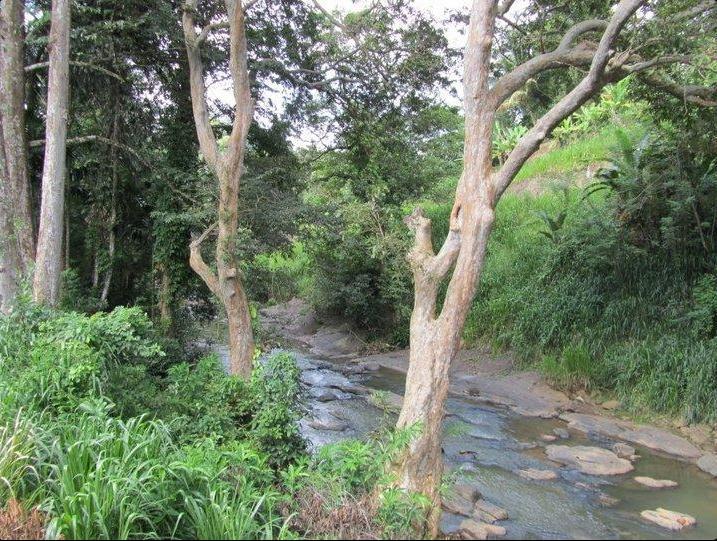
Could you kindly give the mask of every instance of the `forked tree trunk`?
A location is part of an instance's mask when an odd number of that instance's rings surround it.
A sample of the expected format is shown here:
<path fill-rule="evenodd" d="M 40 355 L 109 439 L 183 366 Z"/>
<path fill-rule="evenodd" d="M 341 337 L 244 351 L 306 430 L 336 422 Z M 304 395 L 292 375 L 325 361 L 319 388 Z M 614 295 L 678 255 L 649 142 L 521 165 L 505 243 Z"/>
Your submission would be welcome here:
<path fill-rule="evenodd" d="M 30 201 L 30 193 L 27 170 L 27 158 L 24 111 L 25 82 L 24 71 L 24 0 L 1 0 L 0 5 L 0 312 L 7 312 L 14 302 L 21 278 L 29 272 L 34 256 L 34 247 Z"/>
<path fill-rule="evenodd" d="M 59 300 L 62 266 L 62 248 L 65 184 L 66 143 L 69 95 L 70 0 L 53 0 L 52 4 L 51 27 L 49 45 L 50 57 L 46 125 L 46 142 L 43 168 L 41 206 L 34 280 L 33 285 L 33 295 L 36 302 L 56 306 Z"/>
<path fill-rule="evenodd" d="M 184 5 L 183 26 L 189 62 L 193 114 L 202 155 L 215 175 L 219 187 L 218 222 L 190 243 L 190 266 L 198 274 L 224 307 L 228 324 L 229 338 L 230 372 L 246 378 L 250 376 L 253 366 L 254 346 L 249 305 L 242 283 L 237 251 L 239 189 L 244 165 L 245 144 L 253 114 L 247 58 L 247 43 L 245 31 L 244 6 L 240 0 L 226 0 L 230 34 L 230 51 L 229 66 L 234 88 L 234 95 L 236 103 L 233 127 L 226 151 L 220 151 L 210 122 L 200 47 L 214 25 L 210 25 L 197 35 L 195 27 L 196 0 L 187 0 Z M 201 242 L 216 228 L 218 229 L 215 259 L 216 272 L 205 263 L 201 250 Z"/>
<path fill-rule="evenodd" d="M 643 0 L 622 0 L 616 8 L 610 21 L 583 21 L 568 31 L 556 50 L 532 59 L 499 79 L 493 87 L 489 87 L 491 51 L 496 19 L 510 8 L 512 1 L 474 0 L 471 12 L 469 31 L 464 60 L 464 100 L 465 122 L 464 170 L 458 184 L 447 237 L 439 253 L 434 253 L 431 236 L 431 223 L 418 208 L 405 221 L 415 234 L 415 243 L 408 257 L 414 276 L 414 306 L 410 326 L 410 361 L 403 404 L 397 427 L 401 429 L 416 426 L 418 433 L 392 467 L 399 487 L 426 495 L 433 504 L 428 519 L 428 535 L 437 535 L 440 512 L 440 484 L 443 466 L 441 451 L 442 422 L 449 383 L 449 368 L 458 350 L 464 323 L 472 303 L 483 266 L 498 200 L 523 165 L 556 125 L 575 111 L 608 82 L 624 77 L 623 63 L 630 59 L 629 55 L 618 56 L 608 71 L 608 63 L 615 53 L 613 48 L 623 26 L 639 7 Z M 583 80 L 538 121 L 521 139 L 500 168 L 494 171 L 492 165 L 492 137 L 495 114 L 502 103 L 538 72 L 566 65 L 586 65 L 591 66 Z M 594 50 L 570 46 L 579 35 L 596 30 L 604 31 L 599 44 Z M 436 307 L 440 284 L 451 273 L 443 307 Z"/>

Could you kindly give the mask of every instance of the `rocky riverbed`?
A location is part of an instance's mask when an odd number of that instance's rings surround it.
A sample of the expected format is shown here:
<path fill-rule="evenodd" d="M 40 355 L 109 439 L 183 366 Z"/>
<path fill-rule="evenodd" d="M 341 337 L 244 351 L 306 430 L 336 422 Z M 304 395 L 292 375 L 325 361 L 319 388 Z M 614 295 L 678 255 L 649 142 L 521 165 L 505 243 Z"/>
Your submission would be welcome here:
<path fill-rule="evenodd" d="M 600 538 L 715 538 L 717 534 L 717 489 L 711 451 L 667 430 L 618 420 L 585 402 L 576 401 L 548 387 L 536 373 L 509 371 L 502 361 L 489 358 L 483 373 L 468 364 L 465 351 L 454 370 L 444 429 L 444 457 L 456 487 L 446 500 L 442 523 L 445 534 L 475 538 Z M 362 437 L 395 421 L 395 413 L 401 405 L 407 356 L 405 351 L 362 357 L 358 352 L 364 342 L 339 323 L 320 325 L 302 303 L 297 301 L 262 312 L 264 325 L 292 344 L 307 392 L 309 414 L 301 421 L 302 431 L 314 447 L 351 437 Z"/>

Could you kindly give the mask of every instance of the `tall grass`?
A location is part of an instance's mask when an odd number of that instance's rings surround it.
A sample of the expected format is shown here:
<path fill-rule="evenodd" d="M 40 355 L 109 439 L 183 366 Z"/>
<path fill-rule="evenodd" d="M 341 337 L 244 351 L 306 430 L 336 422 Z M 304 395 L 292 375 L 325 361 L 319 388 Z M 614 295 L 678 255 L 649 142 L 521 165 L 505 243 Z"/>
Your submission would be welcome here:
<path fill-rule="evenodd" d="M 476 298 L 464 332 L 468 343 L 487 342 L 497 349 L 512 348 L 523 362 L 537 362 L 553 382 L 569 390 L 583 388 L 615 392 L 629 408 L 642 413 L 658 412 L 681 416 L 688 421 L 714 421 L 717 417 L 717 341 L 708 330 L 699 335 L 698 329 L 711 329 L 712 303 L 717 294 L 708 292 L 709 280 L 699 281 L 681 258 L 672 258 L 668 252 L 643 250 L 627 241 L 604 196 L 584 200 L 582 190 L 572 189 L 566 192 L 554 191 L 535 197 L 507 194 L 498 207 L 496 225 L 489 244 L 488 255 Z M 543 218 L 566 212 L 563 225 L 552 232 Z"/>
<path fill-rule="evenodd" d="M 23 416 L 22 412 L 17 412 L 13 421 L 0 427 L 0 508 L 4 507 L 9 500 L 21 497 L 29 498 L 28 489 L 32 484 L 30 479 L 36 477 L 32 460 L 34 445 L 31 423 Z"/>
<path fill-rule="evenodd" d="M 616 140 L 617 127 L 607 127 L 596 133 L 583 137 L 563 146 L 557 146 L 527 161 L 516 177 L 515 182 L 518 183 L 525 180 L 574 172 L 582 172 L 588 165 L 608 160 Z M 630 126 L 630 137 L 637 140 L 644 131 L 637 126 Z"/>

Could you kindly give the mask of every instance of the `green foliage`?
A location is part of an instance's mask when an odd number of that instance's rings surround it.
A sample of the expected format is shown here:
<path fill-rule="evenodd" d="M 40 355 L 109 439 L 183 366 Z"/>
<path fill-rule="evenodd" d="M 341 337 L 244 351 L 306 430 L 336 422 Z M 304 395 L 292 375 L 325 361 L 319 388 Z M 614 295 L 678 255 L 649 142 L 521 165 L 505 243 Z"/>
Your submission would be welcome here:
<path fill-rule="evenodd" d="M 542 359 L 540 366 L 552 381 L 567 389 L 587 388 L 614 391 L 633 409 L 681 415 L 689 421 L 715 420 L 714 398 L 717 351 L 714 338 L 717 285 L 715 281 L 714 231 L 712 224 L 713 197 L 717 196 L 710 159 L 668 136 L 642 140 L 633 147 L 628 137 L 620 136 L 621 146 L 614 165 L 605 171 L 597 183 L 581 194 L 577 188 L 564 193 L 552 192 L 533 198 L 508 195 L 501 201 L 478 294 L 465 328 L 467 341 L 487 340 L 499 348 L 512 347 L 523 360 Z"/>
<path fill-rule="evenodd" d="M 688 318 L 692 322 L 695 335 L 704 338 L 714 338 L 717 334 L 717 276 L 714 274 L 708 274 L 700 277 L 696 282 L 692 290 L 693 309 L 688 314 Z"/>
<path fill-rule="evenodd" d="M 299 403 L 299 372 L 292 357 L 282 353 L 267 359 L 248 384 L 225 373 L 214 355 L 193 364 L 179 363 L 157 369 L 163 350 L 151 339 L 152 329 L 147 317 L 137 309 L 121 309 L 89 316 L 76 313 L 48 312 L 29 304 L 0 319 L 0 451 L 0 504 L 12 497 L 41 504 L 49 515 L 48 535 L 69 539 L 184 538 L 267 538 L 291 536 L 278 510 L 283 497 L 273 488 L 280 477 L 276 470 L 302 457 L 306 447 L 298 431 Z"/>
<path fill-rule="evenodd" d="M 497 120 L 494 129 L 493 152 L 496 159 L 502 164 L 523 135 L 527 132 L 527 128 L 519 124 L 508 127 L 503 125 Z"/>
<path fill-rule="evenodd" d="M 4 507 L 10 498 L 17 498 L 20 494 L 27 495 L 31 492 L 28 487 L 29 482 L 36 476 L 32 464 L 32 459 L 35 449 L 31 423 L 19 411 L 13 420 L 7 418 L 7 414 L 2 416 L 2 420 L 5 424 L 0 427 L 0 506 Z"/>
<path fill-rule="evenodd" d="M 300 502 L 311 507 L 320 501 L 323 508 L 317 511 L 323 515 L 339 509 L 340 516 L 352 516 L 357 506 L 363 522 L 370 522 L 376 530 L 371 534 L 382 538 L 399 539 L 411 538 L 423 528 L 428 503 L 425 497 L 396 489 L 393 484 L 394 478 L 389 465 L 395 462 L 420 430 L 420 424 L 406 429 L 380 433 L 366 440 L 346 440 L 323 446 L 305 463 L 300 463 L 285 471 L 282 476 L 286 488 L 296 496 L 291 509 L 297 513 L 300 522 L 313 519 L 317 510 L 312 508 L 302 508 Z M 352 524 L 329 524 L 326 531 L 316 531 L 309 528 L 309 533 L 315 535 L 337 536 L 338 532 L 352 529 Z M 306 494 L 319 496 L 305 501 Z"/>
<path fill-rule="evenodd" d="M 304 295 L 308 291 L 310 278 L 309 274 L 310 258 L 301 242 L 296 241 L 292 244 L 290 253 L 278 251 L 256 254 L 249 271 L 249 281 L 252 285 L 254 296 L 257 300 L 272 302 L 285 302 L 296 296 Z"/>
<path fill-rule="evenodd" d="M 270 463 L 277 467 L 283 467 L 298 459 L 305 450 L 305 443 L 299 432 L 298 422 L 302 412 L 299 406 L 301 402 L 300 371 L 293 356 L 287 353 L 278 353 L 271 356 L 255 368 L 250 385 L 249 405 L 254 411 L 250 425 L 252 441 L 270 457 Z"/>
<path fill-rule="evenodd" d="M 564 143 L 589 136 L 611 125 L 634 125 L 645 113 L 645 103 L 634 100 L 630 95 L 631 80 L 629 77 L 616 83 L 605 87 L 597 100 L 583 106 L 579 111 L 565 119 L 552 133 L 560 141 Z"/>

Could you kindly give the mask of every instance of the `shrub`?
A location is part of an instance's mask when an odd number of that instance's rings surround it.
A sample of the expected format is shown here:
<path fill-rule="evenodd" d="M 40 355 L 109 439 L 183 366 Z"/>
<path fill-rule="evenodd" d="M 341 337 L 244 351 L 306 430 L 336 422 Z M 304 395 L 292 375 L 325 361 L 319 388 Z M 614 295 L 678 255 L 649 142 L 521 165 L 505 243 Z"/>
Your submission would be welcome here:
<path fill-rule="evenodd" d="M 29 304 L 7 317 L 0 317 L 0 508 L 12 497 L 30 505 L 40 502 L 48 515 L 47 536 L 66 538 L 267 538 L 291 536 L 277 510 L 284 499 L 275 488 L 278 468 L 302 457 L 305 447 L 296 426 L 300 411 L 299 370 L 290 354 L 270 356 L 248 384 L 225 373 L 215 355 L 193 364 L 181 363 L 156 371 L 162 350 L 151 338 L 152 331 L 146 316 L 132 309 L 118 309 L 108 314 L 85 315 L 39 310 Z M 0 522 L 10 516 L 0 513 Z"/>
<path fill-rule="evenodd" d="M 300 381 L 300 371 L 293 356 L 287 353 L 279 353 L 269 357 L 264 363 L 260 363 L 253 372 L 250 387 L 249 402 L 245 407 L 254 411 L 250 425 L 251 438 L 261 450 L 266 453 L 272 465 L 276 467 L 285 467 L 300 457 L 306 451 L 306 443 L 300 433 L 298 422 L 303 412 L 301 404 L 302 400 Z"/>

